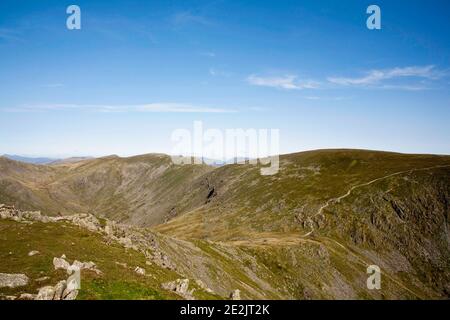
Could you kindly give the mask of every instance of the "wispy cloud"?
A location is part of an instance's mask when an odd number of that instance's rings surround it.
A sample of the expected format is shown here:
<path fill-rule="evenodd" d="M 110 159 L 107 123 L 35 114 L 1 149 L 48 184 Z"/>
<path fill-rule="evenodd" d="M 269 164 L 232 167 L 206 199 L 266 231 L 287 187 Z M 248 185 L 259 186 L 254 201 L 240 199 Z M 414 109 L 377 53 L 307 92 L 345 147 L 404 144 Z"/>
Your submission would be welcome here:
<path fill-rule="evenodd" d="M 17 30 L 8 28 L 0 28 L 0 40 L 13 41 L 21 41 L 20 33 Z"/>
<path fill-rule="evenodd" d="M 431 88 L 431 86 L 418 83 L 420 84 L 402 85 L 382 85 L 374 87 L 374 88 L 379 89 L 396 90 L 413 91 L 417 91 L 430 90 Z"/>
<path fill-rule="evenodd" d="M 232 73 L 222 70 L 214 68 L 210 68 L 209 70 L 209 74 L 212 76 L 224 77 L 228 77 L 232 76 Z"/>
<path fill-rule="evenodd" d="M 171 21 L 174 25 L 179 26 L 189 24 L 211 25 L 212 23 L 211 21 L 204 17 L 200 15 L 194 14 L 189 11 L 183 11 L 185 12 L 180 12 L 176 13 L 171 17 Z"/>
<path fill-rule="evenodd" d="M 33 105 L 21 107 L 5 109 L 5 111 L 16 112 L 31 112 L 66 111 L 78 111 L 93 112 L 114 113 L 137 112 L 171 113 L 233 113 L 238 111 L 233 109 L 217 108 L 198 106 L 189 104 L 175 103 L 149 103 L 151 104 L 131 105 L 94 105 L 72 104 L 53 104 Z"/>
<path fill-rule="evenodd" d="M 399 67 L 381 70 L 372 70 L 360 77 L 328 77 L 327 80 L 331 83 L 336 85 L 351 86 L 377 86 L 381 88 L 387 88 L 412 90 L 414 89 L 419 90 L 422 88 L 426 88 L 422 85 L 395 85 L 383 84 L 386 80 L 390 80 L 402 78 L 409 78 L 433 80 L 439 79 L 442 75 L 442 72 L 436 69 L 434 65 L 429 65 L 425 66 L 421 66 Z"/>
<path fill-rule="evenodd" d="M 200 55 L 203 56 L 211 58 L 217 57 L 216 56 L 215 52 L 209 51 L 205 52 L 201 52 Z"/>
<path fill-rule="evenodd" d="M 332 97 L 314 96 L 306 96 L 305 99 L 310 100 L 315 100 L 332 101 L 339 101 L 351 99 L 351 97 L 344 97 L 340 96 Z"/>
<path fill-rule="evenodd" d="M 288 75 L 276 77 L 263 77 L 255 75 L 251 75 L 247 78 L 247 82 L 252 85 L 270 87 L 288 90 L 316 89 L 320 86 L 319 82 L 311 80 L 299 81 L 296 79 L 299 78 L 295 75 Z"/>
<path fill-rule="evenodd" d="M 424 66 L 417 66 L 399 67 L 384 69 L 376 69 L 368 71 L 357 77 L 341 77 L 331 76 L 322 81 L 308 80 L 299 81 L 296 75 L 290 74 L 282 76 L 267 77 L 259 76 L 253 74 L 247 77 L 246 81 L 252 85 L 269 87 L 288 90 L 317 89 L 336 89 L 336 87 L 349 87 L 396 90 L 419 91 L 433 88 L 432 84 L 438 80 L 447 76 L 450 74 L 448 70 L 441 70 L 432 65 L 426 65 Z M 304 97 L 310 100 L 343 100 L 340 97 L 331 99 L 314 96 Z"/>
<path fill-rule="evenodd" d="M 42 85 L 42 87 L 47 88 L 55 88 L 64 87 L 64 84 L 60 83 L 48 83 L 50 84 L 46 84 Z"/>

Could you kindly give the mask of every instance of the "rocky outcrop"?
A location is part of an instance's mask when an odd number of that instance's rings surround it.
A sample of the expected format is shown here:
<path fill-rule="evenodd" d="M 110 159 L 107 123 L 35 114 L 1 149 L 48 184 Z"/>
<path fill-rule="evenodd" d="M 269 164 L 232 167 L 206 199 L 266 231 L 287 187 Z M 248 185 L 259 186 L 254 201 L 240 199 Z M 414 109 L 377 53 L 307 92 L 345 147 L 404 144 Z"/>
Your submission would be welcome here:
<path fill-rule="evenodd" d="M 50 218 L 46 216 L 42 216 L 40 211 L 23 211 L 17 210 L 14 206 L 0 205 L 0 218 L 3 219 L 11 219 L 18 222 L 27 221 L 37 221 L 46 223 L 47 222 L 51 221 L 51 219 Z"/>
<path fill-rule="evenodd" d="M 63 257 L 59 258 L 55 257 L 53 260 L 54 269 L 56 270 L 61 269 L 68 271 L 67 270 L 70 266 L 69 262 L 66 261 Z"/>
<path fill-rule="evenodd" d="M 194 289 L 189 290 L 189 279 L 177 279 L 177 280 L 165 283 L 162 284 L 161 287 L 166 290 L 172 291 L 184 298 L 184 299 L 189 300 L 194 300 L 194 299 L 193 295 Z"/>
<path fill-rule="evenodd" d="M 138 274 L 144 276 L 145 276 L 146 272 L 146 270 L 140 267 L 137 267 L 133 270 Z"/>
<path fill-rule="evenodd" d="M 170 258 L 161 251 L 156 237 L 148 230 L 144 230 L 139 228 L 121 224 L 112 221 L 106 220 L 106 226 L 99 231 L 109 240 L 117 242 L 126 248 L 134 250 L 143 253 L 148 261 L 152 262 L 161 267 L 171 270 L 176 270 L 176 266 L 170 259 Z"/>
<path fill-rule="evenodd" d="M 24 293 L 22 294 L 18 297 L 18 300 L 35 300 L 37 296 L 38 295 L 26 293 Z"/>
<path fill-rule="evenodd" d="M 53 298 L 55 299 L 53 300 L 61 300 L 59 299 L 63 298 L 63 294 L 67 286 L 67 281 L 65 280 L 61 280 L 63 281 L 58 282 L 56 286 L 54 288 L 55 293 Z"/>
<path fill-rule="evenodd" d="M 172 270 L 176 270 L 175 264 L 160 249 L 156 238 L 152 233 L 147 230 L 145 232 L 139 228 L 121 224 L 106 219 L 103 226 L 96 217 L 90 214 L 80 214 L 65 216 L 51 217 L 42 215 L 40 211 L 21 211 L 14 208 L 14 206 L 8 206 L 0 204 L 0 219 L 10 219 L 19 222 L 41 222 L 45 223 L 65 221 L 73 224 L 90 231 L 102 234 L 109 242 L 114 241 L 120 244 L 124 247 L 130 249 L 143 253 L 146 257 L 157 265 L 166 269 Z M 66 269 L 71 265 L 62 258 L 54 258 L 55 269 Z M 75 261 L 76 265 L 78 264 L 81 269 L 87 269 L 99 273 L 98 269 L 91 265 L 91 262 L 85 263 L 80 263 Z"/>
<path fill-rule="evenodd" d="M 14 274 L 0 273 L 0 288 L 6 287 L 13 288 L 24 286 L 28 285 L 29 279 L 25 274 Z"/>
<path fill-rule="evenodd" d="M 197 286 L 206 292 L 213 294 L 214 294 L 214 291 L 207 286 L 202 280 L 197 279 L 195 282 Z"/>
<path fill-rule="evenodd" d="M 37 294 L 23 293 L 18 297 L 8 297 L 12 299 L 27 300 L 75 300 L 78 294 L 79 284 L 76 274 L 72 274 L 67 280 L 61 280 L 54 286 L 45 286 L 39 289 Z M 95 263 L 91 262 L 80 262 L 76 260 L 71 266 L 65 259 L 65 254 L 61 258 L 54 258 L 53 263 L 55 270 L 60 269 L 66 270 L 69 274 L 76 270 L 91 270 L 97 273 L 101 273 L 101 271 L 97 269 Z M 23 274 L 10 274 L 0 273 L 0 288 L 5 287 L 13 288 L 22 286 L 26 286 L 29 282 L 29 278 Z M 49 279 L 49 277 L 41 277 L 43 278 L 36 279 L 35 282 L 41 282 Z"/>
<path fill-rule="evenodd" d="M 0 219 L 10 219 L 19 222 L 41 222 L 45 223 L 63 221 L 70 222 L 75 225 L 79 226 L 90 231 L 95 232 L 102 231 L 102 226 L 98 219 L 93 215 L 84 213 L 72 215 L 54 217 L 42 215 L 40 211 L 24 211 L 18 210 L 13 206 L 8 206 L 0 203 Z"/>
<path fill-rule="evenodd" d="M 71 285 L 70 277 L 68 280 L 64 280 L 60 281 L 54 286 L 47 286 L 40 288 L 38 293 L 35 298 L 35 300 L 73 300 L 77 298 L 78 292 L 78 288 Z M 28 294 L 27 294 L 27 298 L 33 296 Z"/>
<path fill-rule="evenodd" d="M 36 282 L 43 282 L 50 279 L 50 277 L 46 276 L 42 277 L 41 277 L 34 280 Z"/>
<path fill-rule="evenodd" d="M 53 263 L 55 270 L 60 269 L 61 269 L 65 270 L 71 273 L 72 271 L 77 270 L 89 270 L 94 272 L 98 274 L 102 273 L 97 267 L 95 263 L 91 261 L 87 262 L 81 262 L 77 260 L 76 260 L 71 264 L 65 260 L 66 258 L 64 254 L 63 256 L 59 258 L 55 257 L 53 260 Z"/>
<path fill-rule="evenodd" d="M 53 300 L 53 299 L 55 295 L 55 288 L 52 286 L 47 286 L 40 288 L 35 300 Z"/>
<path fill-rule="evenodd" d="M 78 215 L 74 215 L 63 217 L 65 221 L 66 220 L 71 222 L 75 225 L 76 225 L 93 232 L 97 232 L 101 230 L 103 228 L 102 227 L 98 219 L 94 216 L 90 214 L 76 214 Z"/>
<path fill-rule="evenodd" d="M 240 291 L 241 290 L 237 289 L 233 291 L 230 295 L 230 299 L 233 300 L 241 300 Z"/>
<path fill-rule="evenodd" d="M 87 262 L 81 262 L 77 260 L 75 260 L 72 265 L 72 269 L 74 269 L 76 268 L 80 270 L 87 270 L 92 271 L 99 275 L 102 274 L 101 270 L 98 269 L 95 263 L 91 261 Z"/>

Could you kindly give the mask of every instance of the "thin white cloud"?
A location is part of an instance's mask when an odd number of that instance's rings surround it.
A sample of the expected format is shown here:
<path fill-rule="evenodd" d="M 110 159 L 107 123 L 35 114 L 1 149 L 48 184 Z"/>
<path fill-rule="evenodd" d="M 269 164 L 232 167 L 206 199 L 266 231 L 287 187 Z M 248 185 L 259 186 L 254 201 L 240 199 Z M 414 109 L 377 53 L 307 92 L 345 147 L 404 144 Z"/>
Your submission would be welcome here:
<path fill-rule="evenodd" d="M 338 101 L 351 99 L 351 97 L 344 97 L 340 96 L 332 97 L 314 96 L 306 96 L 305 99 L 310 100 L 317 100 L 334 101 Z"/>
<path fill-rule="evenodd" d="M 18 31 L 14 29 L 6 28 L 0 28 L 0 38 L 1 40 L 12 41 L 21 41 L 21 38 Z"/>
<path fill-rule="evenodd" d="M 213 24 L 209 20 L 202 16 L 194 14 L 188 11 L 183 11 L 185 12 L 180 12 L 176 13 L 172 16 L 171 20 L 173 24 L 178 26 L 188 24 L 210 25 Z"/>
<path fill-rule="evenodd" d="M 42 85 L 42 87 L 49 88 L 54 88 L 63 87 L 64 85 L 60 83 L 48 83 L 50 84 L 46 84 Z"/>
<path fill-rule="evenodd" d="M 221 70 L 215 68 L 211 68 L 209 69 L 209 73 L 211 76 L 226 77 L 230 77 L 232 74 L 229 72 Z"/>
<path fill-rule="evenodd" d="M 170 103 L 154 103 L 138 106 L 138 111 L 149 112 L 167 112 L 190 113 L 231 113 L 236 112 L 236 110 L 219 108 L 212 108 L 208 107 L 196 106 L 188 104 Z"/>
<path fill-rule="evenodd" d="M 432 88 L 423 84 L 415 84 L 417 85 L 411 84 L 413 85 L 382 85 L 374 88 L 392 90 L 396 90 L 415 91 L 419 91 L 428 90 Z"/>
<path fill-rule="evenodd" d="M 292 74 L 283 76 L 267 77 L 258 76 L 253 74 L 247 77 L 247 82 L 252 85 L 269 87 L 288 90 L 295 90 L 325 88 L 335 88 L 336 86 L 396 90 L 418 91 L 432 89 L 432 82 L 447 76 L 450 74 L 449 70 L 439 70 L 433 65 L 427 65 L 423 66 L 418 66 L 398 67 L 387 69 L 379 69 L 371 70 L 359 77 L 328 77 L 323 81 L 317 81 L 309 80 L 299 81 L 297 76 Z M 341 98 L 332 99 L 314 96 L 304 97 L 310 100 L 341 100 Z"/>
<path fill-rule="evenodd" d="M 319 83 L 315 81 L 309 80 L 301 81 L 297 81 L 298 76 L 292 75 L 288 75 L 277 77 L 263 77 L 254 75 L 251 75 L 247 78 L 247 82 L 252 85 L 270 87 L 288 90 L 316 89 L 319 87 Z"/>
<path fill-rule="evenodd" d="M 428 65 L 426 66 L 413 66 L 400 68 L 398 67 L 390 69 L 378 70 L 371 70 L 361 77 L 328 77 L 327 80 L 331 83 L 336 85 L 351 86 L 375 86 L 380 85 L 383 81 L 401 78 L 418 78 L 431 80 L 435 80 L 441 77 L 442 74 L 432 65 Z M 422 86 L 391 86 L 393 88 L 397 87 L 398 89 L 418 88 Z M 386 86 L 387 89 L 390 86 Z"/>
<path fill-rule="evenodd" d="M 203 56 L 207 57 L 212 58 L 216 57 L 216 54 L 214 52 L 210 51 L 206 52 L 201 52 L 200 55 Z"/>
<path fill-rule="evenodd" d="M 16 112 L 31 112 L 60 111 L 80 111 L 93 112 L 114 113 L 137 112 L 171 113 L 233 113 L 238 111 L 233 109 L 215 108 L 178 103 L 149 103 L 151 104 L 131 105 L 91 105 L 69 104 L 55 104 L 33 105 L 29 106 L 5 109 L 5 111 Z"/>

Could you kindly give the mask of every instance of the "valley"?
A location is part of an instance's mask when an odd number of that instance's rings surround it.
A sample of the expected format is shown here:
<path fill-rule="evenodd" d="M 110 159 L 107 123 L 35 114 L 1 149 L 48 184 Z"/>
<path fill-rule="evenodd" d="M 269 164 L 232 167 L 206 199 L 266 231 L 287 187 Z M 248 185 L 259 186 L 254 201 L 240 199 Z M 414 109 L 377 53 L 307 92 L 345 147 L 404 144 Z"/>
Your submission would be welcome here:
<path fill-rule="evenodd" d="M 71 260 L 92 261 L 103 271 L 102 275 L 87 272 L 78 299 L 226 299 L 233 298 L 248 299 L 443 299 L 450 297 L 450 236 L 449 232 L 450 156 L 414 155 L 362 150 L 335 149 L 310 151 L 280 156 L 280 172 L 272 176 L 261 176 L 258 165 L 234 164 L 217 167 L 202 165 L 174 165 L 168 155 L 154 154 L 125 158 L 114 156 L 42 165 L 27 164 L 0 157 L 0 203 L 12 208 L 4 211 L 5 218 L 0 220 L 2 242 L 0 273 L 23 273 L 34 279 L 45 274 L 53 285 L 65 277 L 52 268 L 52 258 L 66 254 Z M 368 265 L 378 265 L 383 273 L 381 290 L 369 290 L 366 286 Z M 18 297 L 20 292 L 35 293 L 39 286 L 32 281 L 26 287 L 12 289 L 0 288 L 0 295 Z M 33 249 L 40 251 L 39 262 L 32 263 L 26 252 Z M 21 213 L 40 211 L 43 218 Z M 144 277 L 133 271 L 137 266 L 145 271 Z M 125 264 L 126 273 L 119 272 Z"/>

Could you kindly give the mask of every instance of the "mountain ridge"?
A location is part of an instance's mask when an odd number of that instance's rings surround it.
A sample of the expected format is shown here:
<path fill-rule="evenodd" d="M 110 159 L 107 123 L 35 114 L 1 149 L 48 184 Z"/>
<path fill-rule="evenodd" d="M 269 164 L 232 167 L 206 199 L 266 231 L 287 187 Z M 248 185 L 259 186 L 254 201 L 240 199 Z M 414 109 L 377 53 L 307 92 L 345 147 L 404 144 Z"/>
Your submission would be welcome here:
<path fill-rule="evenodd" d="M 274 176 L 260 176 L 259 165 L 237 164 L 214 167 L 202 165 L 174 165 L 168 155 L 144 155 L 126 158 L 110 157 L 60 165 L 37 166 L 0 159 L 0 202 L 32 207 L 52 216 L 65 215 L 85 212 L 106 219 L 159 234 L 167 241 L 163 253 L 192 278 L 199 279 L 222 294 L 238 288 L 245 298 L 264 298 L 269 291 L 272 298 L 302 299 L 315 298 L 405 298 L 412 299 L 450 297 L 450 208 L 450 156 L 405 154 L 363 150 L 329 149 L 304 152 L 280 156 L 280 171 Z M 366 268 L 370 265 L 379 265 L 387 287 L 380 293 L 368 291 L 365 286 Z M 244 283 L 236 288 L 236 282 L 222 287 L 217 284 L 223 271 Z"/>

